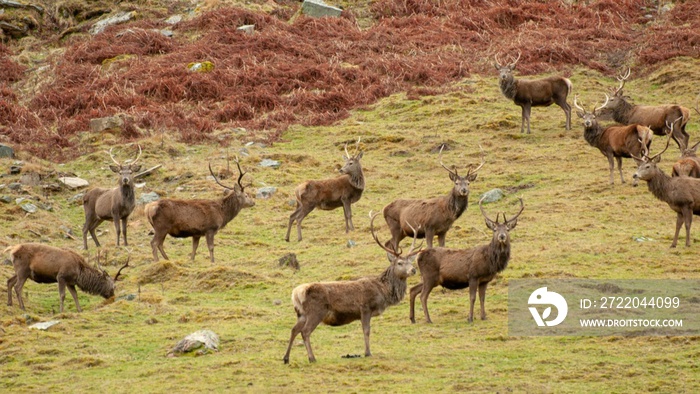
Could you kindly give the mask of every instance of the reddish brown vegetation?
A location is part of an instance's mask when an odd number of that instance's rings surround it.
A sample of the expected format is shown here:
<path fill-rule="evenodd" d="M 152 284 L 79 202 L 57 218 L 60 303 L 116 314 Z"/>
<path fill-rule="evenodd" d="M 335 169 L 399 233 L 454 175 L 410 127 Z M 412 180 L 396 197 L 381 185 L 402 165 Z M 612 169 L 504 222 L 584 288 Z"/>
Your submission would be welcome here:
<path fill-rule="evenodd" d="M 292 23 L 284 21 L 299 4 L 286 2 L 278 11 L 267 15 L 234 8 L 219 9 L 174 26 L 174 38 L 167 38 L 154 29 L 170 28 L 160 18 L 115 26 L 90 39 L 69 35 L 67 51 L 49 60 L 53 78 L 44 89 L 20 104 L 4 85 L 25 78 L 22 67 L 8 59 L 8 49 L 0 45 L 0 133 L 8 136 L 10 141 L 43 157 L 59 159 L 78 154 L 80 149 L 54 150 L 54 146 L 73 147 L 73 135 L 88 128 L 89 118 L 125 113 L 133 120 L 124 138 L 131 139 L 151 130 L 179 131 L 183 140 L 193 142 L 207 139 L 212 130 L 229 126 L 268 131 L 274 136 L 291 124 L 326 125 L 347 116 L 350 109 L 364 106 L 395 92 L 410 91 L 413 98 L 436 91 L 472 73 L 494 74 L 489 61 L 495 53 L 524 53 L 519 63 L 520 75 L 567 70 L 568 66 L 579 65 L 609 73 L 634 60 L 638 65 L 650 65 L 678 55 L 700 57 L 700 6 L 695 2 L 679 3 L 663 16 L 645 9 L 648 0 L 603 0 L 569 6 L 560 1 L 536 2 L 509 0 L 482 1 L 378 0 L 371 7 L 377 23 L 365 30 L 359 30 L 350 8 L 339 18 L 312 19 L 301 16 Z M 211 61 L 216 68 L 210 73 L 192 73 L 186 69 L 188 62 Z M 247 36 L 234 28 L 244 24 L 255 24 L 256 34 Z M 647 13 L 653 14 L 656 20 L 645 19 Z M 118 55 L 132 55 L 114 61 Z"/>

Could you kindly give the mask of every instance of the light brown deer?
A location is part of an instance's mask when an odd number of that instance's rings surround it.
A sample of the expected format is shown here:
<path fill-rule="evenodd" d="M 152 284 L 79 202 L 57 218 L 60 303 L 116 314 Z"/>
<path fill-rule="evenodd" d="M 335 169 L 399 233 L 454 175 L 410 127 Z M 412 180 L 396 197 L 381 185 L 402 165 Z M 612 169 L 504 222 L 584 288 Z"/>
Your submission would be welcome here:
<path fill-rule="evenodd" d="M 115 284 L 122 270 L 128 266 L 129 260 L 119 269 L 114 278 L 110 277 L 106 271 L 99 267 L 99 253 L 98 255 L 97 268 L 90 267 L 80 255 L 72 250 L 59 248 L 43 244 L 25 243 L 6 248 L 3 253 L 9 253 L 16 274 L 7 281 L 8 299 L 8 306 L 12 306 L 12 289 L 14 288 L 21 310 L 25 309 L 22 297 L 22 289 L 27 279 L 31 279 L 38 284 L 58 283 L 58 287 L 60 299 L 60 312 L 63 313 L 64 309 L 65 290 L 66 286 L 73 297 L 78 312 L 82 311 L 79 303 L 75 286 L 90 294 L 99 295 L 107 299 L 113 297 L 115 292 Z"/>
<path fill-rule="evenodd" d="M 499 224 L 499 213 L 495 221 L 491 220 L 484 211 L 480 200 L 479 206 L 487 227 L 493 231 L 492 241 L 487 245 L 483 245 L 468 249 L 454 249 L 442 248 L 428 249 L 420 254 L 417 261 L 421 274 L 421 283 L 411 288 L 410 293 L 410 321 L 415 324 L 415 315 L 414 308 L 416 295 L 421 295 L 421 302 L 427 323 L 432 323 L 428 312 L 427 301 L 431 291 L 439 285 L 450 290 L 469 288 L 470 298 L 470 308 L 468 322 L 472 323 L 477 290 L 479 294 L 482 321 L 486 319 L 485 306 L 485 294 L 488 283 L 500 272 L 506 268 L 509 261 L 511 249 L 509 231 L 515 228 L 518 218 L 524 209 L 523 202 L 520 198 L 520 211 L 508 220 L 502 212 L 504 222 Z"/>
<path fill-rule="evenodd" d="M 245 191 L 241 181 L 245 174 L 241 168 L 237 157 L 235 161 L 239 172 L 237 184 L 232 187 L 222 184 L 209 166 L 209 170 L 216 183 L 227 190 L 223 198 L 211 200 L 203 199 L 182 200 L 178 199 L 163 199 L 149 203 L 144 207 L 144 212 L 154 230 L 154 234 L 151 244 L 154 261 L 158 262 L 158 250 L 162 255 L 164 259 L 169 260 L 162 246 L 167 235 L 178 238 L 192 237 L 192 250 L 191 259 L 194 260 L 201 236 L 205 236 L 211 260 L 214 264 L 214 236 L 232 220 L 236 217 L 243 208 L 253 207 L 256 203 Z"/>
<path fill-rule="evenodd" d="M 413 230 L 407 223 L 411 223 L 420 227 L 417 237 L 426 239 L 428 248 L 432 248 L 434 235 L 438 237 L 439 246 L 444 247 L 446 234 L 453 224 L 468 207 L 469 189 L 470 183 L 476 179 L 477 173 L 483 166 L 485 162 L 483 149 L 481 149 L 481 162 L 476 169 L 472 170 L 472 165 L 469 165 L 466 175 L 460 176 L 456 170 L 452 170 L 443 164 L 441 157 L 443 145 L 440 151 L 439 161 L 441 166 L 448 171 L 453 187 L 448 195 L 429 199 L 398 199 L 384 207 L 383 214 L 393 237 L 386 245 L 395 249 L 403 238 L 413 234 Z"/>
<path fill-rule="evenodd" d="M 700 159 L 697 155 L 696 151 L 700 143 L 700 141 L 688 148 L 684 143 L 680 143 L 681 156 L 673 166 L 672 172 L 672 176 L 688 176 L 696 178 L 700 178 Z M 694 109 L 699 116 L 700 114 L 700 96 L 698 96 Z"/>
<path fill-rule="evenodd" d="M 83 198 L 83 206 L 85 214 L 85 222 L 82 230 L 84 247 L 87 251 L 87 237 L 88 231 L 98 248 L 100 244 L 94 231 L 104 220 L 112 220 L 116 231 L 117 245 L 120 246 L 120 234 L 123 234 L 124 245 L 128 247 L 127 234 L 127 221 L 135 206 L 134 174 L 140 170 L 141 166 L 136 164 L 142 152 L 140 145 L 138 156 L 129 164 L 121 164 L 115 160 L 111 148 L 109 152 L 110 157 L 115 164 L 109 166 L 110 170 L 119 175 L 119 186 L 111 189 L 93 188 L 86 193 Z"/>
<path fill-rule="evenodd" d="M 572 90 L 572 84 L 570 80 L 566 78 L 555 76 L 534 80 L 516 79 L 513 74 L 516 65 L 521 56 L 520 52 L 517 58 L 512 62 L 502 65 L 496 54 L 494 67 L 499 71 L 499 84 L 502 94 L 507 98 L 513 100 L 516 105 L 520 106 L 522 110 L 521 129 L 522 134 L 524 131 L 525 123 L 527 123 L 527 134 L 530 134 L 530 119 L 531 107 L 557 105 L 562 108 L 565 113 L 566 119 L 566 130 L 571 130 L 571 107 L 567 102 L 568 95 Z"/>
<path fill-rule="evenodd" d="M 412 246 L 404 257 L 401 249 L 390 249 L 381 244 L 374 231 L 373 222 L 377 215 L 370 214 L 371 218 L 370 226 L 372 235 L 376 243 L 387 252 L 391 265 L 378 277 L 367 277 L 350 281 L 322 282 L 302 284 L 294 289 L 291 297 L 298 320 L 292 329 L 289 343 L 283 361 L 287 365 L 294 340 L 300 332 L 307 351 L 309 362 L 316 362 L 310 343 L 310 335 L 320 323 L 335 326 L 345 325 L 357 320 L 361 320 L 364 336 L 366 358 L 371 356 L 369 337 L 370 337 L 370 321 L 373 316 L 378 316 L 388 307 L 398 304 L 405 296 L 407 286 L 406 279 L 416 272 L 409 258 L 420 252 L 420 248 L 414 252 L 416 237 L 414 236 Z"/>
<path fill-rule="evenodd" d="M 347 144 L 345 144 L 345 164 L 339 171 L 341 175 L 335 178 L 322 180 L 312 180 L 302 183 L 295 189 L 296 209 L 290 216 L 285 241 L 289 242 L 292 225 L 296 220 L 297 226 L 298 241 L 302 241 L 302 234 L 301 225 L 304 218 L 316 208 L 323 210 L 333 210 L 343 206 L 346 228 L 346 233 L 353 229 L 351 205 L 360 199 L 365 187 L 365 181 L 360 160 L 364 154 L 359 149 L 360 138 L 358 139 L 354 156 L 347 152 Z"/>

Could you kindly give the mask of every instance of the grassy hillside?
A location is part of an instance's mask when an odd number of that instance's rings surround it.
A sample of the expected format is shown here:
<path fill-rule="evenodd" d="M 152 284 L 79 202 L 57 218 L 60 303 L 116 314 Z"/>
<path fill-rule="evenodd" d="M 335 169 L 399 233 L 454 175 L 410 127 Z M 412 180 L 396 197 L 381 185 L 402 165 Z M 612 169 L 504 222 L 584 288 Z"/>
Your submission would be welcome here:
<path fill-rule="evenodd" d="M 582 139 L 582 125 L 574 115 L 573 130 L 564 131 L 564 115 L 558 107 L 532 109 L 532 135 L 519 134 L 520 110 L 501 96 L 494 76 L 471 76 L 450 87 L 449 93 L 412 99 L 400 93 L 353 113 L 337 125 L 322 127 L 291 126 L 274 145 L 249 144 L 249 135 L 234 135 L 229 147 L 181 144 L 171 133 L 141 139 L 144 166 L 164 164 L 136 194 L 153 191 L 167 197 L 219 197 L 222 189 L 207 177 L 206 162 L 222 168 L 226 155 L 238 154 L 256 188 L 267 184 L 278 188 L 276 195 L 245 210 L 216 237 L 216 264 L 211 264 L 202 245 L 195 261 L 189 261 L 190 240 L 165 239 L 170 261 L 154 264 L 151 259 L 149 227 L 138 207 L 129 224 L 132 269 L 126 269 L 115 301 L 79 293 L 84 312 L 79 314 L 66 299 L 67 312 L 59 315 L 57 287 L 28 282 L 25 287 L 27 311 L 0 306 L 0 388 L 20 392 L 64 392 L 97 390 L 110 392 L 225 391 L 275 392 L 280 391 L 425 392 L 429 391 L 528 392 L 697 392 L 698 337 L 509 337 L 507 330 L 507 292 L 509 280 L 524 278 L 700 278 L 697 255 L 700 242 L 695 228 L 691 247 L 670 249 L 676 215 L 647 191 L 646 186 L 608 185 L 607 160 Z M 446 142 L 452 149 L 443 154 L 443 162 L 461 169 L 479 160 L 479 143 L 486 151 L 486 163 L 471 186 L 470 206 L 446 237 L 448 247 L 468 247 L 488 242 L 491 236 L 476 205 L 480 194 L 498 186 L 508 193 L 505 199 L 485 207 L 489 213 L 517 213 L 517 198 L 522 196 L 526 208 L 512 234 L 512 258 L 508 267 L 487 290 L 487 320 L 467 324 L 468 292 L 435 290 L 429 300 L 434 324 L 409 324 L 407 299 L 372 320 L 372 358 L 344 359 L 341 355 L 363 353 L 362 333 L 359 322 L 338 328 L 320 326 L 311 337 L 318 363 L 309 365 L 300 337 L 292 350 L 290 366 L 281 363 L 295 316 L 288 297 L 293 287 L 304 282 L 347 279 L 378 274 L 389 264 L 370 236 L 368 215 L 398 197 L 431 197 L 448 193 L 452 183 L 439 164 L 435 147 Z M 294 186 L 304 180 L 336 176 L 344 144 L 361 137 L 367 190 L 353 209 L 356 231 L 345 235 L 341 211 L 313 211 L 304 222 L 304 241 L 285 243 L 284 239 Z M 27 215 L 12 203 L 1 204 L 0 244 L 37 241 L 79 249 L 82 207 L 67 200 L 76 193 L 65 191 L 42 197 L 41 190 L 25 187 L 25 191 L 52 205 L 54 210 Z M 680 57 L 647 76 L 627 83 L 626 90 L 639 103 L 677 102 L 692 107 L 700 75 L 700 61 Z M 100 186 L 115 184 L 105 151 L 116 138 L 108 134 L 91 140 L 96 152 L 58 166 L 19 153 L 27 166 L 46 171 L 72 172 Z M 205 327 L 218 333 L 222 340 L 220 352 L 200 357 L 166 358 L 166 354 L 183 336 Z M 570 77 L 581 100 L 591 106 L 617 81 L 586 69 L 575 69 Z M 112 273 L 125 259 L 125 250 L 115 248 L 113 227 L 105 222 L 100 238 L 108 255 L 107 269 Z M 290 252 L 297 255 L 302 268 L 297 272 L 278 265 L 277 259 Z M 58 319 L 62 322 L 47 331 L 28 330 L 29 322 Z M 672 146 L 660 164 L 667 173 L 679 152 Z M 257 166 L 264 157 L 283 163 L 277 171 Z M 696 142 L 700 129 L 695 113 L 687 129 Z M 630 182 L 635 164 L 625 159 L 624 174 Z M 68 226 L 77 239 L 66 239 L 58 225 Z M 10 277 L 12 268 L 1 264 L 0 277 Z M 378 232 L 382 241 L 390 236 L 383 222 Z M 661 138 L 654 138 L 652 153 L 661 148 Z M 5 158 L 0 164 L 6 169 L 14 162 Z M 417 275 L 409 279 L 409 286 L 420 282 Z M 16 179 L 6 175 L 3 184 Z"/>

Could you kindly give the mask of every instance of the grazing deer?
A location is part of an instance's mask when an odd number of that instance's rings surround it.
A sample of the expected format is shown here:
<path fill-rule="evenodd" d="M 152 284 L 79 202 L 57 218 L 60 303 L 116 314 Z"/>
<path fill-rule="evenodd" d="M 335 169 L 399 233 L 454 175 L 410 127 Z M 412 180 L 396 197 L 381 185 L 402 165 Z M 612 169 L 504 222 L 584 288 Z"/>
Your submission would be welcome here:
<path fill-rule="evenodd" d="M 684 146 L 688 146 L 689 136 L 685 129 L 687 123 L 690 117 L 690 112 L 688 108 L 677 105 L 660 105 L 654 106 L 636 105 L 632 103 L 628 97 L 624 95 L 623 90 L 624 85 L 631 72 L 629 68 L 627 74 L 616 77 L 621 84 L 613 92 L 612 96 L 601 109 L 604 113 L 611 113 L 614 120 L 619 123 L 624 124 L 640 124 L 648 126 L 656 135 L 666 136 L 670 131 L 667 126 L 676 119 L 680 118 L 680 122 L 672 134 L 674 140 L 680 147 Z"/>
<path fill-rule="evenodd" d="M 74 251 L 36 243 L 25 243 L 6 248 L 3 253 L 9 253 L 16 274 L 7 281 L 8 299 L 8 306 L 12 306 L 12 288 L 14 288 L 21 309 L 25 310 L 22 294 L 23 286 L 28 278 L 37 283 L 58 283 L 58 287 L 60 299 L 60 312 L 63 313 L 64 309 L 65 290 L 66 286 L 73 297 L 78 312 L 82 311 L 79 303 L 75 286 L 90 294 L 99 295 L 107 299 L 113 297 L 115 293 L 115 284 L 122 270 L 128 266 L 129 260 L 119 269 L 114 278 L 110 277 L 107 272 L 99 266 L 99 254 L 96 268 L 91 267 L 85 262 L 84 258 Z"/>
<path fill-rule="evenodd" d="M 677 217 L 675 234 L 670 248 L 675 248 L 677 243 L 681 226 L 684 224 L 686 231 L 686 246 L 690 246 L 690 228 L 692 223 L 693 215 L 700 215 L 700 179 L 683 176 L 675 177 L 670 177 L 657 167 L 661 155 L 665 152 L 669 145 L 671 133 L 664 149 L 650 158 L 646 153 L 641 157 L 637 159 L 641 162 L 633 177 L 646 181 L 650 192 L 658 199 L 667 203 L 671 209 L 677 213 Z M 673 130 L 673 124 L 668 124 L 668 129 Z"/>
<path fill-rule="evenodd" d="M 450 290 L 469 288 L 470 298 L 470 309 L 468 321 L 473 323 L 474 306 L 478 288 L 481 310 L 481 319 L 486 320 L 485 305 L 485 294 L 488 283 L 500 272 L 506 268 L 509 261 L 511 249 L 509 232 L 516 226 L 518 218 L 524 208 L 522 199 L 520 199 L 521 210 L 509 220 L 503 212 L 504 223 L 500 223 L 498 214 L 495 222 L 486 215 L 479 200 L 480 210 L 485 219 L 487 227 L 493 231 L 493 237 L 490 243 L 469 249 L 454 249 L 442 248 L 428 249 L 420 254 L 417 261 L 421 274 L 422 282 L 410 289 L 410 321 L 415 324 L 414 306 L 416 295 L 421 294 L 421 302 L 427 323 L 432 323 L 427 306 L 427 301 L 431 291 L 439 285 Z"/>
<path fill-rule="evenodd" d="M 83 206 L 85 214 L 85 222 L 82 230 L 84 247 L 87 251 L 87 237 L 88 231 L 98 248 L 100 244 L 94 231 L 104 220 L 113 220 L 116 232 L 117 246 L 120 246 L 120 234 L 123 234 L 124 245 L 128 247 L 127 234 L 127 221 L 135 206 L 134 173 L 139 171 L 142 166 L 137 164 L 142 151 L 139 145 L 139 153 L 135 160 L 128 164 L 121 164 L 115 160 L 111 148 L 109 152 L 110 157 L 115 164 L 109 166 L 110 170 L 119 175 L 119 186 L 111 189 L 93 188 L 86 193 L 83 198 Z"/>
<path fill-rule="evenodd" d="M 335 178 L 322 180 L 312 180 L 302 183 L 295 189 L 296 209 L 290 216 L 285 241 L 289 242 L 292 225 L 296 221 L 297 225 L 298 241 L 302 240 L 301 223 L 308 214 L 316 208 L 323 210 L 333 210 L 343 206 L 346 228 L 346 233 L 353 229 L 351 205 L 360 199 L 365 187 L 365 181 L 360 160 L 364 154 L 359 149 L 360 139 L 358 139 L 354 156 L 347 152 L 347 144 L 345 144 L 345 164 L 339 171 L 341 175 Z"/>
<path fill-rule="evenodd" d="M 531 107 L 542 106 L 546 107 L 552 104 L 556 104 L 564 110 L 566 117 L 566 130 L 571 130 L 571 107 L 567 102 L 567 97 L 570 93 L 572 89 L 572 84 L 570 80 L 566 78 L 555 76 L 534 80 L 516 79 L 513 74 L 516 64 L 520 58 L 521 54 L 519 53 L 517 58 L 512 62 L 502 66 L 496 54 L 494 67 L 499 71 L 499 83 L 502 94 L 507 98 L 513 100 L 516 105 L 520 106 L 522 110 L 521 127 L 521 133 L 524 132 L 525 123 L 527 123 L 527 134 L 530 134 L 530 119 Z"/>
<path fill-rule="evenodd" d="M 598 148 L 603 155 L 608 159 L 610 171 L 610 184 L 614 184 L 614 159 L 616 160 L 620 176 L 621 182 L 625 183 L 621 167 L 622 163 L 622 158 L 629 158 L 635 156 L 640 157 L 643 151 L 648 151 L 651 141 L 653 133 L 648 127 L 638 124 L 634 124 L 623 126 L 619 125 L 611 126 L 604 128 L 598 123 L 597 118 L 599 111 L 605 104 L 599 107 L 594 107 L 590 113 L 578 104 L 577 100 L 577 96 L 574 97 L 574 106 L 578 109 L 576 113 L 579 117 L 583 119 L 584 131 L 584 138 L 590 146 Z M 606 103 L 609 98 L 606 94 Z"/>
<path fill-rule="evenodd" d="M 370 224 L 372 236 L 377 244 L 389 254 L 390 266 L 378 277 L 367 277 L 350 281 L 322 282 L 302 284 L 294 289 L 291 297 L 298 320 L 292 329 L 288 347 L 283 359 L 284 363 L 288 363 L 291 349 L 296 336 L 301 333 L 307 351 L 309 362 L 316 362 L 310 343 L 310 335 L 321 322 L 333 326 L 345 325 L 357 320 L 361 320 L 364 336 L 366 358 L 371 356 L 369 339 L 371 317 L 381 315 L 385 309 L 398 303 L 404 298 L 407 286 L 406 279 L 417 272 L 410 261 L 410 257 L 420 252 L 420 248 L 414 252 L 416 238 L 414 233 L 413 243 L 407 254 L 403 258 L 401 249 L 391 249 L 382 245 L 374 231 L 373 222 L 376 215 L 369 214 L 372 218 Z"/>
<path fill-rule="evenodd" d="M 700 142 L 696 142 L 693 146 L 688 148 L 685 144 L 681 143 L 680 146 L 681 152 L 681 156 L 677 162 L 673 165 L 672 174 L 673 177 L 678 176 L 688 176 L 696 178 L 700 178 L 700 158 L 697 157 L 696 151 Z M 700 116 L 700 95 L 697 101 L 694 109 Z"/>
<path fill-rule="evenodd" d="M 383 214 L 393 237 L 386 245 L 396 249 L 402 238 L 413 235 L 413 230 L 408 223 L 412 223 L 419 226 L 417 237 L 426 239 L 428 248 L 433 248 L 433 237 L 437 235 L 439 246 L 444 247 L 446 234 L 453 224 L 468 207 L 469 185 L 477 178 L 477 173 L 485 163 L 483 149 L 481 149 L 481 163 L 473 172 L 470 164 L 466 175 L 460 176 L 456 170 L 451 170 L 442 163 L 441 157 L 443 145 L 440 151 L 439 160 L 441 166 L 448 171 L 453 187 L 448 195 L 429 199 L 398 199 L 384 207 Z"/>
<path fill-rule="evenodd" d="M 255 201 L 244 191 L 245 187 L 240 182 L 245 173 L 241 168 L 237 157 L 235 161 L 238 168 L 239 174 L 237 184 L 231 187 L 222 184 L 212 170 L 209 163 L 209 170 L 216 183 L 227 190 L 223 198 L 211 200 L 203 199 L 182 200 L 178 199 L 163 199 L 147 204 L 144 209 L 145 214 L 154 230 L 154 234 L 151 244 L 154 261 L 158 263 L 158 250 L 162 255 L 164 259 L 169 260 L 162 246 L 167 235 L 178 238 L 192 237 L 192 250 L 191 259 L 194 260 L 201 236 L 205 236 L 211 260 L 214 264 L 214 236 L 232 220 L 237 216 L 241 209 L 255 206 Z"/>

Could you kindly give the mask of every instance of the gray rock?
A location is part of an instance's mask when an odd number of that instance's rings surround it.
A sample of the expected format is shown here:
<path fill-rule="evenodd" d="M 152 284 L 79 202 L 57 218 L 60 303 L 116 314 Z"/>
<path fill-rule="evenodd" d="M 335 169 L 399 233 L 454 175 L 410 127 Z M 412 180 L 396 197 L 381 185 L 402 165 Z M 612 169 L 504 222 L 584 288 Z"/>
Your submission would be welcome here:
<path fill-rule="evenodd" d="M 101 33 L 106 28 L 113 25 L 123 23 L 131 20 L 136 14 L 135 10 L 130 12 L 120 12 L 112 16 L 110 16 L 95 23 L 89 30 L 90 34 L 95 35 Z"/>
<path fill-rule="evenodd" d="M 296 270 L 299 270 L 300 266 L 295 253 L 288 253 L 282 257 L 278 260 L 279 264 L 279 266 L 283 267 L 286 266 L 290 267 Z"/>
<path fill-rule="evenodd" d="M 173 15 L 166 19 L 165 22 L 167 24 L 173 25 L 177 24 L 182 21 L 183 18 L 182 15 Z"/>
<path fill-rule="evenodd" d="M 199 355 L 207 354 L 211 351 L 218 351 L 218 347 L 220 342 L 218 335 L 209 330 L 199 330 L 187 336 L 182 340 L 176 344 L 174 348 L 167 355 L 171 357 L 187 353 L 197 351 L 196 354 Z"/>
<path fill-rule="evenodd" d="M 0 158 L 14 158 L 14 149 L 6 145 L 0 144 Z"/>
<path fill-rule="evenodd" d="M 148 192 L 150 193 L 145 193 L 140 196 L 137 201 L 138 204 L 146 204 L 150 202 L 156 201 L 160 199 L 160 197 L 157 193 L 153 192 Z"/>
<path fill-rule="evenodd" d="M 166 37 L 172 37 L 174 34 L 172 30 L 168 29 L 162 29 L 157 31 L 159 32 L 159 33 Z"/>
<path fill-rule="evenodd" d="M 9 196 L 5 195 L 1 196 L 0 197 L 0 201 L 2 201 L 4 203 L 8 203 L 12 202 L 13 198 Z"/>
<path fill-rule="evenodd" d="M 20 204 L 20 207 L 25 211 L 29 213 L 35 213 L 38 209 L 39 208 L 35 205 L 27 202 L 27 203 Z"/>
<path fill-rule="evenodd" d="M 356 242 L 352 240 L 348 240 L 346 245 L 348 248 L 352 248 L 356 246 L 357 246 Z"/>
<path fill-rule="evenodd" d="M 18 191 L 22 189 L 22 185 L 20 183 L 14 182 L 7 185 L 8 189 L 16 191 Z"/>
<path fill-rule="evenodd" d="M 483 203 L 490 203 L 498 201 L 504 197 L 505 196 L 504 192 L 500 189 L 496 188 L 489 191 L 485 193 L 480 197 L 480 202 L 483 198 Z"/>
<path fill-rule="evenodd" d="M 31 329 L 47 330 L 49 328 L 61 322 L 59 321 L 46 321 L 48 322 L 44 322 L 36 323 L 28 327 Z"/>
<path fill-rule="evenodd" d="M 36 186 L 40 184 L 41 180 L 41 176 L 39 173 L 33 172 L 27 172 L 23 174 L 22 174 L 20 178 L 20 182 L 24 185 L 31 186 Z"/>
<path fill-rule="evenodd" d="M 263 159 L 259 164 L 261 167 L 272 168 L 276 169 L 280 167 L 281 163 L 279 161 L 270 159 Z"/>
<path fill-rule="evenodd" d="M 245 32 L 243 33 L 251 35 L 254 33 L 255 29 L 255 25 L 253 24 L 249 25 L 243 25 L 238 27 L 237 30 L 240 31 Z"/>
<path fill-rule="evenodd" d="M 10 167 L 10 171 L 9 171 L 11 175 L 15 175 L 20 174 L 22 167 L 21 165 L 13 165 Z"/>
<path fill-rule="evenodd" d="M 256 197 L 258 198 L 267 199 L 271 197 L 276 192 L 277 188 L 272 186 L 268 186 L 266 187 L 258 188 Z"/>
<path fill-rule="evenodd" d="M 71 189 L 78 189 L 83 188 L 89 186 L 89 182 L 86 180 L 76 177 L 61 177 L 60 176 L 59 181 Z"/>
<path fill-rule="evenodd" d="M 72 203 L 78 202 L 78 201 L 82 203 L 83 198 L 85 194 L 83 193 L 79 193 L 68 199 L 69 202 Z"/>
<path fill-rule="evenodd" d="M 306 0 L 302 3 L 301 12 L 306 15 L 313 17 L 337 17 L 341 15 L 342 9 L 332 6 L 327 4 L 321 0 Z"/>
<path fill-rule="evenodd" d="M 112 117 L 95 118 L 90 120 L 89 128 L 93 132 L 100 132 L 105 130 L 118 129 L 124 126 L 124 121 L 121 117 L 117 116 L 110 116 Z"/>

